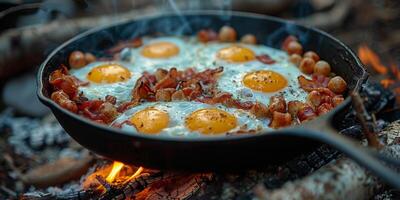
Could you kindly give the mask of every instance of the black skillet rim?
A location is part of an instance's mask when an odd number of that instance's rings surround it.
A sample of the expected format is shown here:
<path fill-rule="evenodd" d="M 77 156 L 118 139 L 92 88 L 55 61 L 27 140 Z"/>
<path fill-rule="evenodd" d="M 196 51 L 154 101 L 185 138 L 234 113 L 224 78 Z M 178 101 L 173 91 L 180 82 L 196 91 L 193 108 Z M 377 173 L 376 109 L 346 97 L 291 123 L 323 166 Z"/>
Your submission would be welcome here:
<path fill-rule="evenodd" d="M 171 137 L 160 135 L 134 134 L 123 130 L 114 128 L 94 122 L 91 120 L 71 112 L 63 108 L 42 93 L 44 89 L 43 80 L 43 74 L 49 61 L 61 50 L 65 47 L 71 44 L 80 38 L 87 36 L 98 31 L 127 23 L 148 19 L 160 18 L 164 16 L 176 16 L 176 14 L 172 12 L 150 15 L 146 15 L 123 21 L 91 29 L 77 35 L 62 44 L 50 53 L 43 63 L 40 66 L 37 76 L 37 94 L 40 101 L 51 108 L 53 113 L 55 109 L 79 121 L 95 128 L 102 129 L 111 134 L 123 135 L 133 137 L 138 137 L 142 139 L 146 139 L 162 141 L 181 142 L 208 142 L 229 141 L 233 141 L 250 138 L 260 137 L 273 134 L 281 134 L 285 132 L 297 132 L 296 128 L 303 128 L 303 125 L 298 125 L 267 132 L 261 133 L 254 135 L 239 135 L 230 137 L 224 136 L 196 137 L 197 138 L 175 137 Z M 349 53 L 349 57 L 352 57 L 358 66 L 362 67 L 362 73 L 356 82 L 353 91 L 359 91 L 362 85 L 367 78 L 367 73 L 361 62 L 351 49 L 339 40 L 324 31 L 314 28 L 305 26 L 291 21 L 275 17 L 252 13 L 235 11 L 230 11 L 230 15 L 270 20 L 293 25 L 317 32 L 334 41 L 342 47 Z M 330 125 L 335 114 L 346 108 L 351 102 L 351 97 L 347 96 L 343 102 L 332 110 L 324 115 L 306 123 L 315 123 L 320 121 L 324 121 Z M 221 12 L 216 10 L 198 10 L 196 11 L 184 11 L 180 13 L 185 16 L 192 15 L 212 15 L 221 16 Z"/>

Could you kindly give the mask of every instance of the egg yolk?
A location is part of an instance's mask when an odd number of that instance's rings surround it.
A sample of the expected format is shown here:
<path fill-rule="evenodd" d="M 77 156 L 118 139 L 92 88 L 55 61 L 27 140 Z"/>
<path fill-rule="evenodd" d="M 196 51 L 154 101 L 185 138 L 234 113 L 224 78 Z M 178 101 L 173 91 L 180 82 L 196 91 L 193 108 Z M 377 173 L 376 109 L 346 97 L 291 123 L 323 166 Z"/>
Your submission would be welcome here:
<path fill-rule="evenodd" d="M 101 65 L 94 68 L 88 73 L 87 78 L 89 80 L 96 83 L 111 83 L 122 82 L 128 80 L 131 76 L 131 72 L 126 68 L 120 65 L 116 64 L 104 64 L 106 65 Z"/>
<path fill-rule="evenodd" d="M 199 132 L 205 134 L 218 134 L 225 133 L 237 126 L 237 122 L 236 117 L 229 113 L 218 109 L 212 108 L 210 109 L 201 109 L 196 111 L 192 113 L 187 117 L 185 121 L 186 125 L 189 130 Z"/>
<path fill-rule="evenodd" d="M 169 121 L 169 117 L 168 113 L 165 112 L 154 108 L 147 108 L 145 109 L 140 111 L 136 113 L 130 118 L 130 122 L 135 126 L 138 131 L 138 132 L 148 134 L 156 134 L 160 132 L 165 128 L 168 127 Z"/>
<path fill-rule="evenodd" d="M 276 72 L 269 70 L 259 70 L 261 71 L 256 71 L 248 73 L 244 76 L 243 81 L 244 85 L 249 88 L 257 91 L 266 92 L 275 92 L 282 89 L 287 86 L 287 81 L 284 76 Z"/>
<path fill-rule="evenodd" d="M 217 54 L 217 57 L 226 61 L 235 63 L 240 62 L 245 62 L 250 61 L 255 59 L 255 54 L 251 49 L 236 45 L 232 46 L 231 46 L 220 49 Z"/>
<path fill-rule="evenodd" d="M 179 47 L 174 44 L 170 42 L 156 42 L 147 45 L 143 47 L 142 52 L 141 52 L 143 56 L 150 58 L 168 58 L 177 55 L 179 52 Z"/>

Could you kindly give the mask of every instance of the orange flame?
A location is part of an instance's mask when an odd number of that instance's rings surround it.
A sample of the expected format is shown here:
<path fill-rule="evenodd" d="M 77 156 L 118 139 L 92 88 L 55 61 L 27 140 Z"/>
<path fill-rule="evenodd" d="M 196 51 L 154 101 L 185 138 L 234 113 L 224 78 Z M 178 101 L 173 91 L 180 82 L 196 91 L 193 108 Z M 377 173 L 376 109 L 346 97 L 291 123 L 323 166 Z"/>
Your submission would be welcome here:
<path fill-rule="evenodd" d="M 114 161 L 113 166 L 111 171 L 106 178 L 106 181 L 110 183 L 112 183 L 115 179 L 124 165 L 124 164 L 120 162 Z"/>
<path fill-rule="evenodd" d="M 382 64 L 380 59 L 377 54 L 368 47 L 365 45 L 361 45 L 358 50 L 358 55 L 361 60 L 365 65 L 369 65 L 370 66 L 377 72 L 381 74 L 387 74 L 388 70 L 388 67 L 387 67 Z"/>

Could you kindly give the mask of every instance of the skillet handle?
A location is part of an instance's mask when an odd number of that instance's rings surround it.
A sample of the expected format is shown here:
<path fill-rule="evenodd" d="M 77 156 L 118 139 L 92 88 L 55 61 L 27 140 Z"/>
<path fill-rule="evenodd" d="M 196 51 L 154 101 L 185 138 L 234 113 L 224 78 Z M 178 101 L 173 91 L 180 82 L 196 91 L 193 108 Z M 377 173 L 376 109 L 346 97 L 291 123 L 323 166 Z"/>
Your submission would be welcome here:
<path fill-rule="evenodd" d="M 400 188 L 400 174 L 399 174 L 390 168 L 381 163 L 384 161 L 389 162 L 395 165 L 400 162 L 397 160 L 391 159 L 383 155 L 373 151 L 360 145 L 351 139 L 341 134 L 330 124 L 331 120 L 331 115 L 330 117 L 328 113 L 327 120 L 318 120 L 318 124 L 314 123 L 305 123 L 304 130 L 305 135 L 313 139 L 316 139 L 329 145 L 335 148 L 345 154 L 352 159 L 362 166 L 369 170 L 376 175 L 392 186 L 396 188 Z"/>

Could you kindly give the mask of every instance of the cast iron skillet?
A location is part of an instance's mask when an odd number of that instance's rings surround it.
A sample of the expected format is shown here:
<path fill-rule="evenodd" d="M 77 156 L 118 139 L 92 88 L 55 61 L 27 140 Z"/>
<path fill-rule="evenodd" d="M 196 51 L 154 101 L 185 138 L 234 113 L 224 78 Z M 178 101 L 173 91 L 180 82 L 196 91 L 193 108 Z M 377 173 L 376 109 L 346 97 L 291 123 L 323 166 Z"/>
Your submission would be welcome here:
<path fill-rule="evenodd" d="M 340 105 L 327 114 L 308 123 L 263 134 L 228 137 L 216 137 L 192 139 L 188 138 L 172 138 L 150 135 L 135 135 L 116 129 L 97 124 L 89 120 L 67 111 L 55 103 L 49 98 L 52 89 L 48 81 L 49 74 L 62 64 L 67 63 L 67 59 L 71 51 L 78 50 L 95 53 L 99 56 L 103 55 L 103 50 L 111 47 L 121 40 L 125 40 L 143 35 L 151 35 L 159 33 L 177 35 L 192 35 L 202 28 L 210 28 L 217 30 L 224 25 L 231 25 L 237 30 L 239 36 L 249 32 L 255 34 L 260 43 L 278 48 L 283 40 L 290 34 L 298 36 L 306 50 L 314 50 L 333 67 L 333 71 L 344 78 L 348 84 L 350 90 L 359 91 L 367 75 L 361 63 L 351 50 L 338 40 L 323 32 L 315 29 L 302 26 L 276 18 L 246 13 L 232 12 L 228 15 L 224 15 L 219 11 L 194 11 L 180 15 L 168 14 L 146 17 L 88 31 L 75 37 L 62 45 L 49 55 L 40 68 L 38 74 L 38 95 L 41 101 L 50 108 L 64 129 L 80 144 L 101 155 L 127 163 L 131 163 L 151 168 L 181 170 L 231 170 L 258 167 L 290 159 L 297 155 L 311 150 L 317 147 L 322 143 L 326 143 L 340 150 L 396 187 L 400 187 L 400 177 L 379 163 L 376 159 L 376 155 L 369 154 L 353 142 L 337 133 L 334 127 L 338 127 L 351 101 L 349 97 Z"/>

